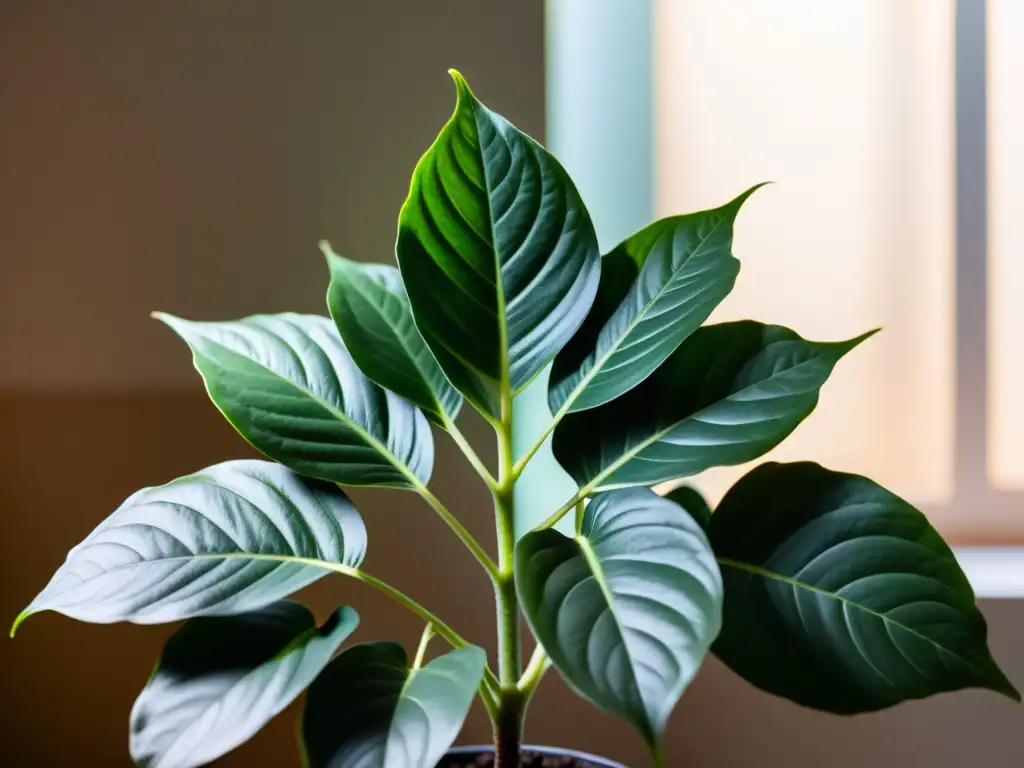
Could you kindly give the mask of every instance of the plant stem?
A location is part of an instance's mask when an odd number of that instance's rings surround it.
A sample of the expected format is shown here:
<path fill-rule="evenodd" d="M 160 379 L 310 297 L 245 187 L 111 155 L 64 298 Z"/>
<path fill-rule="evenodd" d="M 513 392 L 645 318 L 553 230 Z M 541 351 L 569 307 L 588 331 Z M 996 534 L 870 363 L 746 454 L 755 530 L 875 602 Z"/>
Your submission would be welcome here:
<path fill-rule="evenodd" d="M 426 486 L 420 485 L 416 489 L 427 502 L 439 515 L 474 556 L 488 574 L 492 581 L 496 581 L 498 576 L 496 564 L 476 540 L 462 524 Z"/>
<path fill-rule="evenodd" d="M 521 759 L 521 741 L 525 699 L 521 693 L 516 690 L 502 692 L 494 724 L 495 752 L 495 768 L 519 768 Z"/>
<path fill-rule="evenodd" d="M 518 687 L 528 701 L 545 673 L 550 666 L 550 660 L 542 647 L 537 645 L 518 683 Z"/>
<path fill-rule="evenodd" d="M 418 669 L 422 666 L 429 643 L 435 633 L 433 623 L 427 623 L 422 633 L 413 664 L 413 668 Z"/>
<path fill-rule="evenodd" d="M 514 527 L 511 519 L 512 515 L 511 491 L 497 494 L 496 509 L 496 516 L 498 520 L 499 555 L 499 566 L 495 589 L 498 612 L 499 642 L 499 679 L 503 687 L 515 686 L 518 679 L 521 662 L 519 644 L 519 619 L 513 563 L 514 537 Z"/>
<path fill-rule="evenodd" d="M 525 700 L 518 687 L 522 664 L 519 638 L 520 628 L 514 569 L 515 532 L 514 527 L 514 465 L 512 453 L 512 397 L 505 387 L 501 400 L 501 423 L 498 433 L 499 481 L 494 493 L 498 548 L 498 568 L 495 588 L 497 609 L 499 678 L 500 688 L 494 722 L 496 759 L 495 768 L 518 768 L 520 760 L 520 748 Z"/>

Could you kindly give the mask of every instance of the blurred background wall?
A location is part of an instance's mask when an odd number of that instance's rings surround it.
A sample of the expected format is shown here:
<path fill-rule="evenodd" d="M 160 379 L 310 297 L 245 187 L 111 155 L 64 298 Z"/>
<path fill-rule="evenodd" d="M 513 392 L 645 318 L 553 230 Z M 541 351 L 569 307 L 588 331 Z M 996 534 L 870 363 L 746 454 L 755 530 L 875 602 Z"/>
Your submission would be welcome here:
<path fill-rule="evenodd" d="M 0 617 L 13 618 L 44 583 L 68 551 L 132 490 L 250 451 L 206 401 L 184 346 L 146 314 L 157 308 L 204 320 L 283 310 L 321 312 L 327 276 L 315 243 L 327 237 L 339 253 L 364 260 L 391 261 L 396 219 L 413 165 L 451 111 L 453 91 L 445 69 L 456 66 L 469 78 L 480 97 L 540 139 L 545 125 L 544 15 L 542 2 L 304 0 L 298 3 L 233 1 L 160 3 L 1 0 L 0 5 Z M 672 765 L 703 766 L 1020 765 L 1024 760 L 1023 711 L 989 694 L 960 694 L 849 721 L 805 711 L 750 689 L 711 659 L 680 705 L 668 730 Z M 127 715 L 170 628 L 85 625 L 51 614 L 27 621 L 15 641 L 0 641 L 1 764 L 16 766 L 127 766 Z M 419 500 L 397 492 L 353 493 L 370 527 L 369 569 L 414 594 L 480 644 L 489 645 L 493 618 L 489 590 L 466 555 Z M 527 727 L 529 739 L 605 753 L 635 767 L 647 764 L 629 729 L 571 696 L 553 673 L 542 685 Z M 358 639 L 392 637 L 413 644 L 419 623 L 353 583 L 327 578 L 306 595 L 321 616 L 340 602 L 352 603 L 364 617 Z M 490 539 L 490 499 L 440 437 L 436 489 L 481 537 Z M 1016 602 L 987 601 L 994 651 L 1011 677 L 1024 682 L 1024 609 Z M 220 765 L 295 766 L 295 707 Z M 463 740 L 477 743 L 488 737 L 485 719 L 475 711 Z"/>

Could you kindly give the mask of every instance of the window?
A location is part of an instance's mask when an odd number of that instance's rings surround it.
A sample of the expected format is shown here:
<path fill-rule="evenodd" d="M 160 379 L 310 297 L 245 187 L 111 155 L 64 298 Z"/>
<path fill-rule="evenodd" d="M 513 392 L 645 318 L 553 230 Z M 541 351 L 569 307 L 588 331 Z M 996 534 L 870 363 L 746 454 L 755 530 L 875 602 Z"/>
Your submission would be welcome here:
<path fill-rule="evenodd" d="M 719 205 L 758 180 L 778 182 L 753 196 L 740 215 L 734 250 L 743 264 L 737 288 L 711 319 L 751 318 L 784 324 L 816 340 L 843 339 L 880 325 L 884 331 L 838 365 L 815 414 L 768 458 L 817 460 L 834 468 L 868 474 L 920 506 L 945 535 L 959 545 L 1024 541 L 1024 192 L 1024 101 L 1024 52 L 1011 42 L 1024 36 L 1024 4 L 1018 0 L 797 0 L 759 4 L 743 0 L 654 0 L 625 4 L 612 0 L 549 0 L 549 144 L 576 177 L 597 221 L 614 223 L 600 234 L 605 249 L 653 217 Z M 696 482 L 714 500 L 749 466 L 706 472 Z M 615 105 L 647 93 L 650 111 L 625 128 Z M 635 192 L 630 199 L 648 201 L 649 210 L 624 212 L 618 201 Z M 573 30 L 585 16 L 589 44 L 584 50 Z M 601 71 L 595 85 L 566 74 Z"/>

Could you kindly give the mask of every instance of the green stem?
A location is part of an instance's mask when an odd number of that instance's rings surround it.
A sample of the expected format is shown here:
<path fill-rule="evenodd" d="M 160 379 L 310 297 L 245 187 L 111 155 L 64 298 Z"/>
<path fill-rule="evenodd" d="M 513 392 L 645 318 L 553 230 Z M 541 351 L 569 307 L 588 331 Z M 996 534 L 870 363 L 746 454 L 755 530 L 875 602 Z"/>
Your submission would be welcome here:
<path fill-rule="evenodd" d="M 553 416 L 551 421 L 542 433 L 531 446 L 516 462 L 512 470 L 512 474 L 514 478 L 518 478 L 525 469 L 529 462 L 542 446 L 546 440 L 553 432 L 560 422 L 568 412 L 569 408 L 575 400 L 575 397 L 570 397 L 563 405 Z"/>
<path fill-rule="evenodd" d="M 560 507 L 551 515 L 535 527 L 532 531 L 537 531 L 550 528 L 556 524 L 571 510 L 572 510 L 587 497 L 591 489 L 590 484 L 581 489 L 571 498 Z"/>
<path fill-rule="evenodd" d="M 550 660 L 543 648 L 539 645 L 537 645 L 518 683 L 518 687 L 528 701 L 529 700 L 546 671 L 550 666 Z"/>
<path fill-rule="evenodd" d="M 498 613 L 499 641 L 499 679 L 503 688 L 515 687 L 520 673 L 521 661 L 519 643 L 519 615 L 513 564 L 514 542 L 513 507 L 511 499 L 511 491 L 497 493 L 496 500 L 496 515 L 498 519 L 499 557 L 499 567 L 495 588 Z"/>
<path fill-rule="evenodd" d="M 446 427 L 453 440 L 488 487 L 493 493 L 497 488 L 497 482 L 480 458 L 466 438 L 452 421 L 446 419 Z"/>
<path fill-rule="evenodd" d="M 498 570 L 494 562 L 482 547 L 462 524 L 426 486 L 420 484 L 416 489 L 427 502 L 438 514 L 475 557 L 484 569 L 492 581 L 496 581 L 498 576 Z"/>
<path fill-rule="evenodd" d="M 429 610 L 396 588 L 365 572 L 345 565 L 335 564 L 332 568 L 335 572 L 348 576 L 373 587 L 412 612 L 428 623 L 432 625 L 437 635 L 441 636 L 455 648 L 467 647 L 471 645 L 448 625 Z M 498 682 L 492 671 L 488 668 L 483 672 L 487 686 L 498 687 Z"/>
<path fill-rule="evenodd" d="M 413 664 L 413 668 L 418 669 L 422 666 L 429 643 L 435 633 L 433 623 L 427 623 L 422 633 Z"/>
<path fill-rule="evenodd" d="M 503 387 L 501 402 L 501 424 L 498 430 L 499 481 L 494 493 L 498 548 L 498 570 L 495 585 L 498 632 L 498 676 L 500 687 L 494 724 L 495 732 L 496 768 L 518 768 L 525 700 L 517 685 L 522 666 L 520 643 L 520 623 L 514 571 L 515 532 L 514 527 L 514 489 L 515 481 L 512 448 L 512 397 L 507 387 Z"/>

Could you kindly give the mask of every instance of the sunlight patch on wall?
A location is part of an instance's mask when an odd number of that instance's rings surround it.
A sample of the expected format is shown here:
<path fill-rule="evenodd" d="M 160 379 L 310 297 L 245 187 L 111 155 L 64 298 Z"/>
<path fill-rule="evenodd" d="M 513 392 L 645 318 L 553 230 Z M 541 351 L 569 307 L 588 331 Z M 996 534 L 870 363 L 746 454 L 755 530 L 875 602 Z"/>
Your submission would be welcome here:
<path fill-rule="evenodd" d="M 768 458 L 816 460 L 832 468 L 866 474 L 915 502 L 933 504 L 950 498 L 953 457 L 954 269 L 954 3 L 946 0 L 790 0 L 785 3 L 751 3 L 740 0 L 662 0 L 655 5 L 655 205 L 658 216 L 718 206 L 758 181 L 776 181 L 750 199 L 738 218 L 735 252 L 743 264 L 736 290 L 711 320 L 747 317 L 786 325 L 814 340 L 844 339 L 880 325 L 886 330 L 839 364 L 815 414 Z M 715 500 L 747 467 L 710 472 L 697 483 Z M 1024 241 L 1024 217 L 1017 213 L 1016 243 Z M 1016 136 L 1024 135 L 1021 111 Z"/>
<path fill-rule="evenodd" d="M 989 202 L 989 443 L 989 480 L 999 490 L 1024 490 L 1024 296 L 1024 103 L 1024 49 L 1020 44 L 1024 31 L 1024 4 L 1018 0 L 989 0 L 988 13 L 989 56 L 988 60 Z"/>

